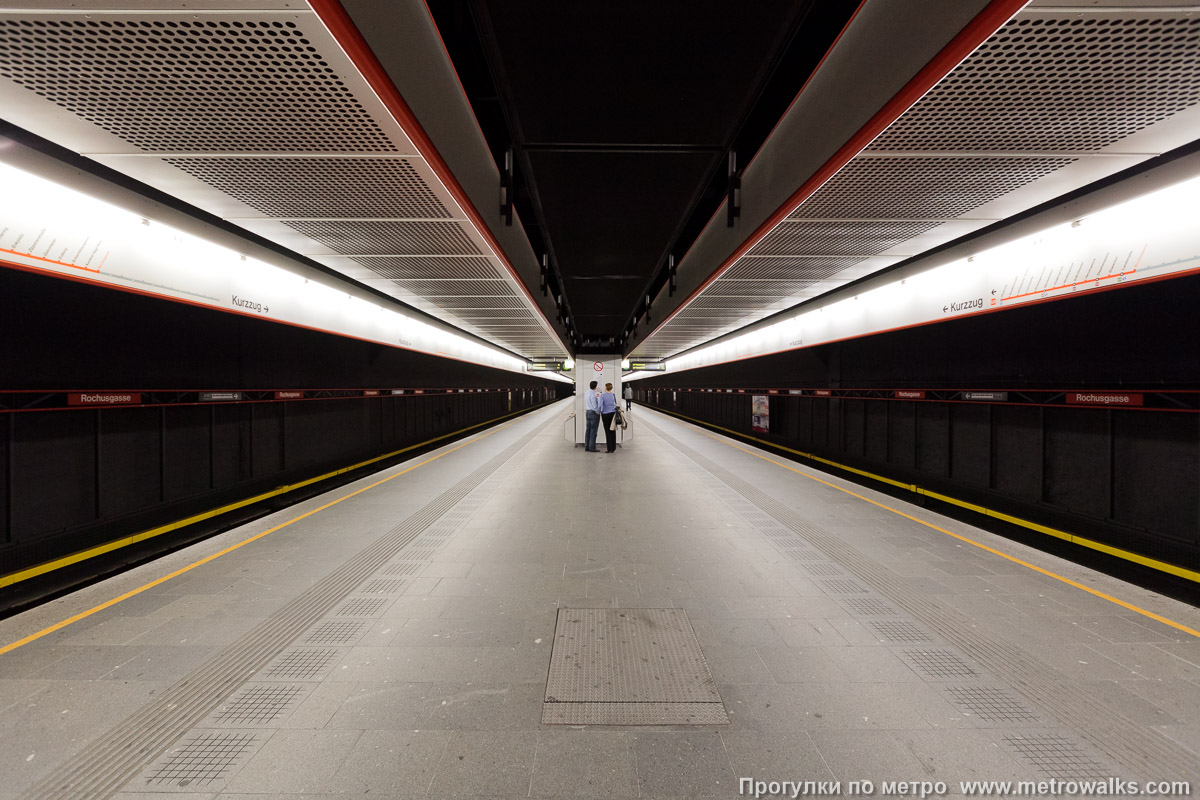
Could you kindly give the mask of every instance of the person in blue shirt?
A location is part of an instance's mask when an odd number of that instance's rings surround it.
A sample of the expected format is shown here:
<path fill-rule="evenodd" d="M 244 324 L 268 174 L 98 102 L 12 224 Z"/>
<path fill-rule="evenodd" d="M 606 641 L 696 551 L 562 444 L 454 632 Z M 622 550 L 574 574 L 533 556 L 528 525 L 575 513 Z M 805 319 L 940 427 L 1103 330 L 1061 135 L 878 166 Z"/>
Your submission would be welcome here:
<path fill-rule="evenodd" d="M 599 395 L 601 418 L 606 437 L 607 453 L 613 453 L 616 449 L 616 431 L 612 429 L 612 422 L 617 410 L 617 402 L 613 390 L 613 384 L 607 382 L 605 392 Z"/>
<path fill-rule="evenodd" d="M 585 436 L 585 452 L 597 452 L 597 432 L 601 419 L 599 397 L 596 391 L 597 381 L 591 381 L 585 396 L 586 421 Z"/>

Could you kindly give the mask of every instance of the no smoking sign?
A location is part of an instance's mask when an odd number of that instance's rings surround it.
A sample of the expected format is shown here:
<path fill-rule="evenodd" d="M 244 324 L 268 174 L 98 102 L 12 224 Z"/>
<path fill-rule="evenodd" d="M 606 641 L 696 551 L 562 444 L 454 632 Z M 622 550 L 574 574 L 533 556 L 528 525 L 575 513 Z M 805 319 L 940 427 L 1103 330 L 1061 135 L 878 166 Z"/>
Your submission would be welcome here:
<path fill-rule="evenodd" d="M 604 362 L 594 362 L 594 370 L 597 372 L 603 372 L 604 368 Z"/>

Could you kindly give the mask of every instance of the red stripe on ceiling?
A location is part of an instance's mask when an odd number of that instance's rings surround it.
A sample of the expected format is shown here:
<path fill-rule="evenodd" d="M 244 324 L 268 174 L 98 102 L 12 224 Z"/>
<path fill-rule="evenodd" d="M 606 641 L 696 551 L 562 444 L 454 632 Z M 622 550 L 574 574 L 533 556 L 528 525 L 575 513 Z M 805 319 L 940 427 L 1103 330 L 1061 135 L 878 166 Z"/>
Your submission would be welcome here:
<path fill-rule="evenodd" d="M 376 93 L 416 148 L 448 190 L 515 281 L 554 337 L 560 339 L 559 335 L 511 264 L 505 252 L 475 206 L 450 169 L 365 40 L 338 0 L 309 0 L 309 4 L 364 78 Z"/>
<path fill-rule="evenodd" d="M 820 168 L 766 220 L 698 287 L 690 293 L 680 305 L 651 331 L 643 341 L 647 341 L 683 310 L 737 261 L 759 243 L 818 189 L 910 108 L 1027 4 L 1028 0 L 994 0 L 978 15 Z"/>

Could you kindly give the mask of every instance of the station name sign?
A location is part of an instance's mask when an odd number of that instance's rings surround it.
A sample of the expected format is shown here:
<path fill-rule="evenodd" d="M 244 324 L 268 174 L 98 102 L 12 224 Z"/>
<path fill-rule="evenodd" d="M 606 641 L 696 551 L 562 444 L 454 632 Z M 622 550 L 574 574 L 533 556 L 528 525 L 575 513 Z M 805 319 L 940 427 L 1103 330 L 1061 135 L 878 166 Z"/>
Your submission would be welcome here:
<path fill-rule="evenodd" d="M 922 390 L 894 390 L 894 398 L 905 399 L 925 399 L 926 395 L 926 392 Z"/>
<path fill-rule="evenodd" d="M 124 405 L 141 403 L 141 393 L 101 392 L 94 392 L 90 393 L 68 393 L 68 404 L 72 406 L 103 405 Z"/>
<path fill-rule="evenodd" d="M 1067 404 L 1078 404 L 1104 406 L 1143 406 L 1143 393 L 1095 392 L 1067 392 L 1066 397 Z"/>

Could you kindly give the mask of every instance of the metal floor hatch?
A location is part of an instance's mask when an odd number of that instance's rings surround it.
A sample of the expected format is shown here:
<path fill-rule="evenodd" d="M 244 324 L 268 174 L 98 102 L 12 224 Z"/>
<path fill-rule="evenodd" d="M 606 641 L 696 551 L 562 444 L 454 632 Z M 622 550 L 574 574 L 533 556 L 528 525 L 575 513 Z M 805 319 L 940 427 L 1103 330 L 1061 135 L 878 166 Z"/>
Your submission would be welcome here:
<path fill-rule="evenodd" d="M 685 609 L 572 609 L 559 609 L 541 722 L 549 724 L 638 725 L 704 724 L 727 724 L 729 720 Z"/>

